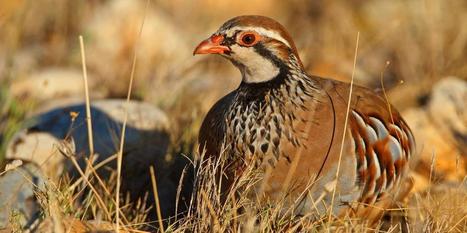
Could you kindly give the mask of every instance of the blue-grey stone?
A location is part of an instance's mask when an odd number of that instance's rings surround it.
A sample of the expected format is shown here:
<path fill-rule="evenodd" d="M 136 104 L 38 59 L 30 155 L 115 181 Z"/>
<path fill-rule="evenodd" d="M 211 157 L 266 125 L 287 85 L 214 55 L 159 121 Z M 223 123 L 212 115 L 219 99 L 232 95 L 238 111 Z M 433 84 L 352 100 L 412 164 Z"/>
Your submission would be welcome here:
<path fill-rule="evenodd" d="M 12 217 L 22 226 L 26 226 L 32 223 L 39 217 L 40 211 L 40 207 L 36 200 L 35 194 L 34 193 L 39 190 L 44 190 L 44 177 L 40 168 L 35 163 L 27 163 L 6 172 L 0 177 L 0 229 L 4 228 L 8 225 L 10 217 Z"/>

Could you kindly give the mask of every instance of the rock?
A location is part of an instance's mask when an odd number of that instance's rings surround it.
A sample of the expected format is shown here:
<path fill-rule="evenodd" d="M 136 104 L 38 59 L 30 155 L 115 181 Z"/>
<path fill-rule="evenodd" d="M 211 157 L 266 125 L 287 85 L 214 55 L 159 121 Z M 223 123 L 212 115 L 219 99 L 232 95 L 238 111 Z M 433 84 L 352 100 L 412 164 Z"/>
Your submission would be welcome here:
<path fill-rule="evenodd" d="M 20 49 L 17 51 L 15 51 L 13 56 L 10 55 L 11 51 L 6 48 L 2 48 L 0 44 L 0 75 L 0 81 L 8 81 L 8 77 L 15 77 L 11 80 L 14 84 L 16 80 L 21 80 L 30 76 L 30 74 L 34 72 L 39 69 L 40 58 L 38 60 L 39 54 L 39 49 L 35 48 Z"/>
<path fill-rule="evenodd" d="M 85 29 L 90 36 L 85 38 L 86 49 L 89 68 L 95 71 L 100 76 L 102 82 L 107 82 L 111 96 L 124 96 L 128 87 L 128 82 L 120 80 L 126 80 L 130 77 L 131 67 L 131 62 L 136 44 L 138 51 L 138 61 L 136 67 L 136 73 L 138 77 L 135 81 L 135 89 L 140 88 L 151 91 L 154 86 L 147 88 L 149 78 L 156 77 L 165 77 L 172 67 L 179 69 L 183 67 L 183 61 L 191 58 L 191 53 L 180 53 L 180 51 L 191 51 L 192 49 L 186 42 L 187 37 L 182 29 L 162 10 L 151 4 L 147 10 L 145 2 L 139 1 L 116 0 L 106 2 L 96 9 L 95 13 L 90 20 Z M 139 32 L 144 16 L 144 30 L 140 36 Z"/>
<path fill-rule="evenodd" d="M 452 141 L 446 140 L 446 136 L 439 132 L 438 128 L 432 123 L 426 115 L 426 112 L 419 110 L 409 110 L 404 113 L 404 117 L 411 127 L 417 142 L 417 147 L 418 159 L 413 160 L 416 171 L 427 178 L 432 172 L 432 180 L 458 180 L 463 178 L 466 174 L 465 166 L 466 162 L 460 151 Z"/>
<path fill-rule="evenodd" d="M 467 81 L 453 77 L 447 77 L 440 81 L 434 86 L 428 106 L 428 112 L 434 123 L 444 135 L 450 137 L 445 140 L 452 140 L 460 150 L 464 156 L 467 156 Z"/>
<path fill-rule="evenodd" d="M 73 139 L 77 156 L 89 156 L 89 151 L 87 127 L 85 119 L 85 104 L 81 104 L 62 106 L 42 113 L 33 118 L 29 127 L 15 135 L 7 148 L 6 158 L 13 159 L 22 159 L 42 165 L 43 171 L 55 171 L 63 161 L 56 152 L 56 145 L 68 136 Z M 124 147 L 127 152 L 143 146 L 152 147 L 152 151 L 138 158 L 144 160 L 148 157 L 164 157 L 169 141 L 169 122 L 167 116 L 160 110 L 150 104 L 134 101 L 130 101 L 127 127 Z M 124 118 L 125 100 L 100 100 L 92 103 L 91 108 L 91 116 L 93 128 L 94 148 L 101 161 L 116 153 L 118 150 L 121 128 Z M 71 113 L 76 114 L 76 118 L 72 121 Z"/>
<path fill-rule="evenodd" d="M 430 97 L 426 106 L 408 109 L 402 113 L 404 118 L 413 131 L 417 144 L 417 152 L 418 156 L 412 161 L 412 165 L 419 174 L 427 178 L 431 176 L 433 182 L 442 180 L 453 181 L 458 181 L 463 179 L 467 173 L 467 158 L 465 152 L 465 145 L 467 136 L 466 131 L 466 112 L 467 90 L 465 81 L 453 78 L 446 78 L 435 84 L 431 93 Z"/>
<path fill-rule="evenodd" d="M 20 159 L 24 161 L 31 161 L 40 166 L 48 177 L 57 178 L 61 173 L 64 167 L 65 157 L 59 153 L 56 146 L 60 143 L 60 139 L 55 137 L 47 132 L 36 132 L 32 133 L 31 131 L 23 130 L 17 133 L 16 133 L 12 140 L 15 145 L 8 146 L 6 158 L 13 159 Z"/>
<path fill-rule="evenodd" d="M 34 222 L 39 217 L 40 211 L 40 205 L 36 202 L 36 198 L 34 192 L 38 190 L 38 189 L 43 190 L 45 185 L 44 184 L 45 179 L 39 166 L 33 163 L 26 163 L 12 170 L 7 171 L 2 175 L 0 177 L 0 229 L 8 227 L 10 220 L 22 227 L 26 227 Z"/>
<path fill-rule="evenodd" d="M 154 165 L 156 172 L 157 182 L 161 185 L 160 198 L 163 202 L 160 207 L 168 213 L 173 212 L 173 207 L 179 174 L 175 174 L 170 167 L 170 162 L 166 156 L 170 140 L 170 126 L 168 117 L 159 109 L 150 104 L 136 101 L 130 101 L 128 112 L 128 119 L 125 137 L 122 167 L 122 192 L 129 192 L 133 200 L 139 198 L 149 191 L 152 197 L 152 188 L 150 184 L 149 167 Z M 62 169 L 73 177 L 79 177 L 80 175 L 70 161 L 58 151 L 58 145 L 66 138 L 72 142 L 71 151 L 68 155 L 77 159 L 83 169 L 85 165 L 85 158 L 89 157 L 89 151 L 87 125 L 85 119 L 86 112 L 84 103 L 72 105 L 62 105 L 68 101 L 58 101 L 61 107 L 43 109 L 41 113 L 32 118 L 28 127 L 15 135 L 8 145 L 6 157 L 10 159 L 21 159 L 39 164 L 44 173 L 53 178 L 59 178 L 62 174 Z M 97 156 L 96 164 L 101 162 L 116 154 L 118 150 L 126 102 L 125 100 L 101 100 L 92 102 L 91 109 L 91 116 L 93 128 L 94 151 Z M 102 178 L 106 179 L 116 167 L 116 160 L 114 159 L 98 170 Z"/>
<path fill-rule="evenodd" d="M 24 78 L 19 79 L 12 82 L 10 90 L 12 95 L 16 97 L 29 97 L 39 101 L 76 96 L 83 96 L 84 88 L 82 72 L 78 70 L 54 68 L 50 68 L 31 74 Z M 91 94 L 94 96 L 103 96 L 97 90 L 91 78 L 89 81 L 89 89 L 93 90 Z"/>

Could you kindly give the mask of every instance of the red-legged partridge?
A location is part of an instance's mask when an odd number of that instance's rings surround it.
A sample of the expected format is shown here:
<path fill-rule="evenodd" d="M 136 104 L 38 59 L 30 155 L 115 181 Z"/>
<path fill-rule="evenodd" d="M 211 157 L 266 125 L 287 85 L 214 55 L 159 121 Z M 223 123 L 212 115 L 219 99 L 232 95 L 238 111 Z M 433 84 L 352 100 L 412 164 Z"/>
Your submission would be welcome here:
<path fill-rule="evenodd" d="M 292 39 L 283 26 L 272 19 L 262 16 L 240 16 L 227 21 L 209 38 L 198 45 L 193 54 L 219 54 L 233 63 L 241 71 L 242 81 L 239 87 L 218 101 L 207 114 L 201 127 L 199 135 L 200 148 L 209 156 L 224 156 L 230 161 L 234 161 L 234 167 L 228 167 L 230 176 L 236 176 L 246 166 L 256 166 L 265 170 L 264 180 L 267 186 L 262 189 L 265 197 L 272 199 L 284 197 L 284 185 L 289 184 L 288 198 L 302 198 L 296 205 L 296 214 L 315 212 L 322 214 L 327 212 L 333 202 L 332 214 L 338 215 L 351 211 L 365 217 L 371 213 L 366 206 L 375 206 L 379 209 L 388 208 L 401 190 L 401 187 L 408 170 L 408 162 L 414 153 L 415 143 L 411 131 L 400 115 L 383 97 L 364 87 L 353 86 L 347 124 L 345 126 L 350 84 L 310 75 L 305 72 Z M 339 177 L 336 182 L 336 172 L 341 154 Z M 334 201 L 331 200 L 334 187 L 337 187 Z M 236 177 L 226 177 L 231 180 Z"/>

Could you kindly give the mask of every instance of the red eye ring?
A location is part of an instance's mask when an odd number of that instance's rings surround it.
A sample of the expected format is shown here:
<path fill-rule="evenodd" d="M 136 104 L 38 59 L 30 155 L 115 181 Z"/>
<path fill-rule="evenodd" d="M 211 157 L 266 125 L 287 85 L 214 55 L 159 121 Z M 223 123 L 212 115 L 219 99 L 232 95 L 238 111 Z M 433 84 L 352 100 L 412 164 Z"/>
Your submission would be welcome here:
<path fill-rule="evenodd" d="M 240 35 L 238 40 L 237 41 L 240 45 L 245 46 L 252 46 L 256 44 L 260 39 L 261 38 L 257 33 L 253 32 L 245 32 Z"/>

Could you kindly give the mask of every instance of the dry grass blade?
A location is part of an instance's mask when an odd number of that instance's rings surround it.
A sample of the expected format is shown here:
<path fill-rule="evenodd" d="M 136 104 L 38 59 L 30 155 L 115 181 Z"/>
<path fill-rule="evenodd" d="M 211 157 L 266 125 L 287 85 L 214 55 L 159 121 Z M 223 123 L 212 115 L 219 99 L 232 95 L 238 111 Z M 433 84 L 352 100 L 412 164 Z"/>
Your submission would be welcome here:
<path fill-rule="evenodd" d="M 0 176 L 7 172 L 11 170 L 13 170 L 17 168 L 23 164 L 23 161 L 21 160 L 16 159 L 11 162 L 7 164 L 6 164 L 5 168 L 3 172 L 0 172 Z"/>
<path fill-rule="evenodd" d="M 93 174 L 94 176 L 97 180 L 102 189 L 105 191 L 106 195 L 110 197 L 112 195 L 110 191 L 106 186 L 101 178 L 97 173 L 96 170 L 98 168 L 94 168 L 92 164 L 91 165 L 89 161 L 87 161 L 87 163 L 89 166 L 90 164 L 89 169 Z M 125 223 L 128 224 L 129 222 L 127 218 L 123 214 L 121 210 L 119 209 L 115 210 L 118 211 L 123 215 L 122 216 Z M 111 198 L 110 199 L 114 205 L 116 205 L 115 200 Z"/>
<path fill-rule="evenodd" d="M 184 180 L 185 176 L 187 172 L 188 167 L 186 165 L 182 171 L 179 181 L 179 182 L 176 193 L 175 202 L 175 222 L 177 221 L 178 215 L 179 205 L 180 197 Z"/>
<path fill-rule="evenodd" d="M 73 156 L 69 156 L 69 154 L 67 154 L 66 149 L 67 145 L 63 144 L 60 146 L 65 148 L 61 148 L 59 147 L 60 152 L 65 156 L 69 158 L 74 166 L 85 182 L 91 190 L 95 196 L 98 203 L 103 210 L 106 215 L 107 219 L 111 219 L 111 215 L 105 204 L 105 203 L 102 198 L 94 187 L 90 182 L 85 175 L 83 171 L 76 160 Z"/>
<path fill-rule="evenodd" d="M 200 194 L 208 209 L 210 215 L 213 222 L 213 232 L 221 232 L 220 227 L 220 222 L 218 218 L 218 215 L 214 209 L 208 196 L 204 190 L 201 190 Z"/>
<path fill-rule="evenodd" d="M 113 154 L 115 155 L 110 156 L 104 160 L 95 165 L 92 165 L 92 169 L 95 170 L 97 170 L 110 162 L 117 158 L 117 154 Z M 68 187 L 68 191 L 74 190 L 76 187 L 76 186 L 80 184 L 84 178 L 83 177 L 79 177 L 75 182 Z M 87 163 L 89 163 L 88 161 Z"/>
<path fill-rule="evenodd" d="M 156 210 L 158 218 L 159 228 L 160 226 L 160 232 L 165 232 L 164 227 L 162 220 L 162 216 L 160 208 L 160 203 L 158 193 L 157 184 L 155 175 L 154 168 L 153 166 L 150 166 L 150 172 L 152 185 L 153 191 L 154 199 L 156 203 Z"/>
<path fill-rule="evenodd" d="M 349 94 L 347 106 L 346 114 L 343 133 L 339 155 L 338 164 L 337 162 L 336 179 L 336 183 L 333 188 L 332 196 L 331 201 L 329 217 L 328 222 L 329 220 L 329 224 L 331 223 L 332 215 L 332 210 L 334 205 L 335 195 L 338 184 L 339 174 L 340 170 L 343 151 L 344 147 L 344 143 L 346 135 L 348 122 L 348 117 L 349 117 L 351 101 L 353 88 L 356 65 L 358 52 L 359 38 L 360 32 L 358 32 L 357 35 L 356 40 L 356 44 L 354 56 L 353 68 L 351 78 Z"/>
<path fill-rule="evenodd" d="M 84 87 L 85 95 L 86 117 L 87 130 L 88 138 L 89 154 L 90 158 L 88 163 L 87 164 L 84 174 L 85 174 L 86 178 L 89 178 L 89 167 L 94 160 L 94 146 L 93 133 L 92 122 L 90 104 L 89 89 L 87 72 L 86 63 L 86 59 L 85 52 L 84 43 L 82 35 L 80 35 L 79 38 L 80 48 L 81 54 L 81 58 L 83 74 Z"/>
<path fill-rule="evenodd" d="M 90 104 L 89 90 L 86 63 L 86 59 L 84 45 L 83 38 L 80 34 L 79 38 L 81 54 L 82 67 L 83 71 L 83 75 L 85 95 L 86 111 L 86 118 L 88 137 L 89 150 L 91 158 L 93 157 L 94 153 L 93 132 L 91 115 Z"/>
<path fill-rule="evenodd" d="M 467 215 L 464 216 L 456 223 L 447 231 L 450 232 L 451 232 L 456 228 L 463 222 L 467 222 L 465 220 L 467 219 Z"/>
<path fill-rule="evenodd" d="M 125 136 L 126 127 L 128 119 L 128 110 L 131 97 L 132 90 L 137 59 L 137 48 L 138 42 L 142 34 L 143 29 L 146 16 L 150 1 L 151 0 L 147 0 L 145 10 L 137 39 L 135 42 L 133 54 L 132 65 L 129 84 L 128 89 L 124 114 L 124 117 L 121 134 L 119 149 L 117 156 L 117 184 L 115 196 L 116 208 L 116 216 L 115 231 L 118 232 L 119 228 L 119 221 L 120 195 L 121 177 L 122 161 L 123 151 Z"/>
<path fill-rule="evenodd" d="M 436 155 L 435 151 L 432 151 L 432 155 L 430 167 L 429 180 L 428 178 L 429 186 L 429 187 L 431 186 L 435 170 L 435 167 Z"/>
<path fill-rule="evenodd" d="M 57 233 L 64 233 L 65 231 L 65 226 L 63 225 L 63 221 L 62 214 L 60 210 L 60 206 L 57 199 L 55 191 L 48 187 L 47 192 L 48 199 L 49 205 L 49 211 L 50 215 L 52 218 L 53 227 L 53 231 Z"/>
<path fill-rule="evenodd" d="M 388 111 L 390 116 L 391 122 L 393 124 L 395 124 L 395 122 L 393 117 L 391 105 L 389 101 L 389 97 L 388 97 L 384 83 L 384 74 L 385 72 L 388 68 L 391 62 L 387 61 L 383 70 L 381 73 L 380 78 L 380 82 L 382 90 L 387 106 Z M 397 134 L 397 136 L 400 141 L 401 139 L 401 134 L 400 136 L 398 131 Z M 401 83 L 403 83 L 402 81 Z"/>

